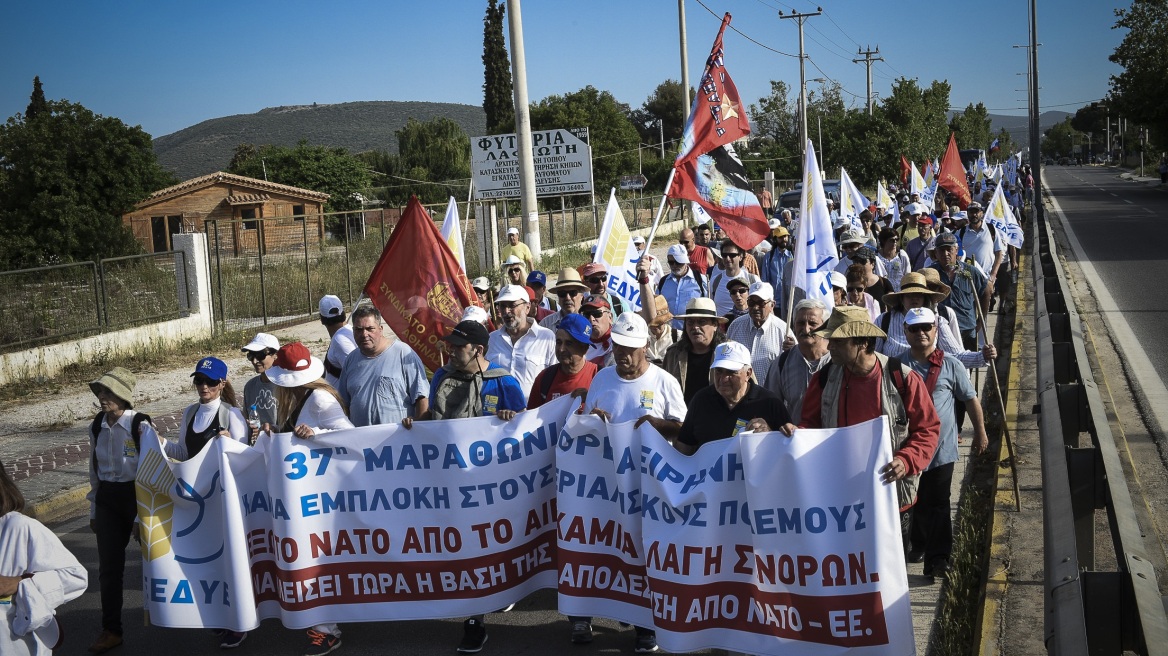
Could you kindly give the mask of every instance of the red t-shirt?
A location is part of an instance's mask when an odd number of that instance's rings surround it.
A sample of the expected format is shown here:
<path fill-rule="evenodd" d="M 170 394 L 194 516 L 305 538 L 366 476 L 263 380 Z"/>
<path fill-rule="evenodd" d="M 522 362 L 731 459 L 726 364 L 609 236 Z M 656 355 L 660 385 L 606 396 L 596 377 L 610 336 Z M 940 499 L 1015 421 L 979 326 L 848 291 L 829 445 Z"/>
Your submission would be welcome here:
<path fill-rule="evenodd" d="M 533 384 L 527 406 L 528 409 L 534 409 L 552 400 L 569 394 L 579 388 L 588 388 L 599 369 L 595 363 L 586 361 L 583 368 L 576 374 L 569 377 L 564 374 L 559 364 L 552 365 L 538 374 Z M 546 396 L 542 394 L 546 376 L 555 376 Z"/>
<path fill-rule="evenodd" d="M 694 250 L 688 253 L 688 257 L 690 261 L 689 266 L 699 271 L 704 275 L 708 275 L 709 261 L 709 251 L 707 247 L 702 245 L 694 245 Z"/>

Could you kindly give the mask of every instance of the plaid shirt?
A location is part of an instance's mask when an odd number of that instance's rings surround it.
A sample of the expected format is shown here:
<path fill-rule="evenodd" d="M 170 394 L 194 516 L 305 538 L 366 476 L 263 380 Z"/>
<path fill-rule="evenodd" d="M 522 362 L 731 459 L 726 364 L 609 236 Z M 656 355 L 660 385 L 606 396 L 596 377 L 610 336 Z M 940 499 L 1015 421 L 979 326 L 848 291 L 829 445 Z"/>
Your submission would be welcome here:
<path fill-rule="evenodd" d="M 787 330 L 786 323 L 772 313 L 764 322 L 761 327 L 756 327 L 753 318 L 748 314 L 735 319 L 730 325 L 727 331 L 728 339 L 738 342 L 750 350 L 753 370 L 757 380 L 764 381 L 771 365 L 781 354 Z"/>

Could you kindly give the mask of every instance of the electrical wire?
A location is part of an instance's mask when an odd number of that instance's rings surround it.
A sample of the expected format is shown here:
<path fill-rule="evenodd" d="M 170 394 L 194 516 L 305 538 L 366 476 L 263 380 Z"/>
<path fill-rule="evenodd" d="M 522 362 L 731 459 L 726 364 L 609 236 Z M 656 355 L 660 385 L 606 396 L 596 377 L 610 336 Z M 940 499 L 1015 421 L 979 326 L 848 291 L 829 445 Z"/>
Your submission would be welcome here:
<path fill-rule="evenodd" d="M 798 59 L 798 55 L 781 51 L 764 44 L 751 37 L 735 27 L 732 24 L 728 27 L 733 31 L 749 41 L 762 48 L 771 52 L 784 56 Z M 709 13 L 717 18 L 721 19 L 721 16 L 712 10 L 700 0 L 694 0 L 700 6 L 708 11 Z"/>

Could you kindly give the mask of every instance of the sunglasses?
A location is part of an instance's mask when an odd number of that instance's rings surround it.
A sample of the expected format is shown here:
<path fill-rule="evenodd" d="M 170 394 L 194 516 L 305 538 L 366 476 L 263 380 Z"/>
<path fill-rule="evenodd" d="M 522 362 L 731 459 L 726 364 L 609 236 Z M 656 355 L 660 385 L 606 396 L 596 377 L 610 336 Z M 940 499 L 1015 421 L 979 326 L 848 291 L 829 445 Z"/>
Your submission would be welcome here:
<path fill-rule="evenodd" d="M 274 354 L 270 351 L 264 350 L 266 351 L 258 352 L 250 351 L 246 356 L 247 360 L 254 362 L 261 361 Z"/>
<path fill-rule="evenodd" d="M 738 257 L 742 255 L 740 252 L 732 252 L 728 253 L 724 252 L 722 254 L 723 258 L 734 258 Z"/>
<path fill-rule="evenodd" d="M 513 267 L 508 269 L 508 273 L 518 273 L 522 272 L 523 269 L 520 267 Z"/>
<path fill-rule="evenodd" d="M 556 295 L 561 298 L 566 297 L 573 297 L 581 295 L 583 292 L 578 289 L 574 289 L 570 290 L 566 290 L 557 292 Z"/>
<path fill-rule="evenodd" d="M 736 287 L 736 288 L 728 290 L 730 294 L 735 295 L 740 295 L 748 293 L 748 288 L 744 287 Z"/>
<path fill-rule="evenodd" d="M 671 260 L 668 262 L 668 266 L 672 269 L 675 268 L 679 268 L 685 266 L 685 264 Z"/>
<path fill-rule="evenodd" d="M 909 333 L 919 333 L 932 331 L 933 325 L 929 324 L 918 324 L 912 325 L 905 326 L 905 331 Z"/>
<path fill-rule="evenodd" d="M 860 294 L 865 292 L 865 288 L 861 287 L 848 287 L 846 291 L 849 293 Z"/>
<path fill-rule="evenodd" d="M 607 274 L 601 274 L 587 278 L 586 279 L 587 282 L 591 284 L 600 284 L 605 282 L 608 278 Z"/>
<path fill-rule="evenodd" d="M 204 386 L 207 387 L 213 387 L 219 385 L 221 381 L 217 380 L 213 380 L 205 376 L 200 375 L 193 378 L 193 384 L 198 387 Z"/>
<path fill-rule="evenodd" d="M 690 241 L 679 241 L 680 244 L 683 245 L 687 246 L 692 244 L 694 242 Z"/>
<path fill-rule="evenodd" d="M 757 307 L 764 307 L 771 301 L 767 301 L 759 299 L 751 299 L 747 301 L 748 307 L 754 308 Z"/>
<path fill-rule="evenodd" d="M 598 319 L 604 315 L 606 311 L 602 309 L 595 309 L 593 310 L 589 310 L 582 313 L 586 318 L 593 319 Z"/>

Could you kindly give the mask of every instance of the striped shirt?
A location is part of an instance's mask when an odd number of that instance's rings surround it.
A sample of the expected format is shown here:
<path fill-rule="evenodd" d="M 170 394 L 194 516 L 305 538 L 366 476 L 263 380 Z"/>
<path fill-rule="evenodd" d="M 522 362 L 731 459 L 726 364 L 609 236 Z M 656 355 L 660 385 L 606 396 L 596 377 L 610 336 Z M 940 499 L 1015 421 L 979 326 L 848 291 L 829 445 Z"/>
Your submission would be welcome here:
<path fill-rule="evenodd" d="M 750 350 L 753 370 L 757 381 L 764 381 L 771 365 L 781 354 L 787 331 L 786 323 L 772 313 L 761 326 L 756 327 L 753 318 L 748 314 L 735 319 L 727 329 L 727 338 L 743 345 Z"/>

